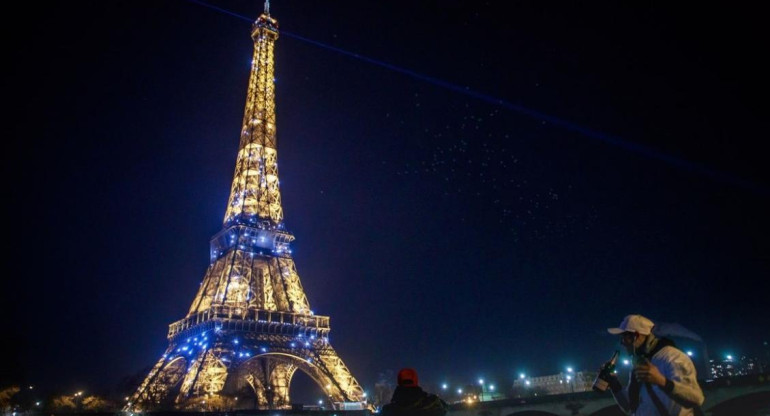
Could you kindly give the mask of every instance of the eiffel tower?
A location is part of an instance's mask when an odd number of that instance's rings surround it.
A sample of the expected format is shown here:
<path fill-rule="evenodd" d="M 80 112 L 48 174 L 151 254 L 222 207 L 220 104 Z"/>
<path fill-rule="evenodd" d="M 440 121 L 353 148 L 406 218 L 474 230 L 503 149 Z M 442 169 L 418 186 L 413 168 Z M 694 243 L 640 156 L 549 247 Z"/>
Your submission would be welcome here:
<path fill-rule="evenodd" d="M 312 313 L 291 255 L 290 244 L 295 237 L 284 228 L 277 165 L 274 75 L 274 44 L 278 37 L 278 22 L 270 16 L 268 0 L 263 12 L 253 24 L 251 34 L 255 46 L 234 176 L 222 228 L 210 241 L 210 264 L 189 310 L 184 318 L 169 325 L 168 347 L 129 400 L 125 410 L 144 411 L 167 409 L 186 410 L 222 410 L 243 408 L 284 409 L 291 407 L 289 389 L 292 378 L 297 370 L 304 372 L 323 390 L 330 402 L 364 402 L 364 392 L 329 342 L 330 318 Z"/>

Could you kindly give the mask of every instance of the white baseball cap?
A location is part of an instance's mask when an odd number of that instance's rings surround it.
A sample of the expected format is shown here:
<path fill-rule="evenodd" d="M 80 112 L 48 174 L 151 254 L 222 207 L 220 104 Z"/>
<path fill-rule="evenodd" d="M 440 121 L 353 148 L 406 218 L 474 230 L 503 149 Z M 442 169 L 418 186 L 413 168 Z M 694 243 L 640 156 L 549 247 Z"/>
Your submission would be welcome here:
<path fill-rule="evenodd" d="M 626 316 L 617 328 L 608 328 L 607 331 L 612 334 L 620 334 L 626 332 L 636 332 L 643 335 L 649 335 L 654 325 L 652 321 L 642 315 L 636 314 L 632 314 Z"/>

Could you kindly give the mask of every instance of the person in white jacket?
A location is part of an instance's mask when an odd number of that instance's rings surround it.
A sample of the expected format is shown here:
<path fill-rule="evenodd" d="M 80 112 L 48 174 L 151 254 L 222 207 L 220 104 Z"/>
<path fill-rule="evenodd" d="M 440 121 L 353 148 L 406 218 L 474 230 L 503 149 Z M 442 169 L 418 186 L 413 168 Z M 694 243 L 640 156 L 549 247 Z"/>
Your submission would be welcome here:
<path fill-rule="evenodd" d="M 628 385 L 624 388 L 615 376 L 610 378 L 610 388 L 617 404 L 627 414 L 637 416 L 695 416 L 702 414 L 701 407 L 705 399 L 703 392 L 698 382 L 695 366 L 689 356 L 677 348 L 671 340 L 653 335 L 654 322 L 641 315 L 633 314 L 625 317 L 618 328 L 608 328 L 608 332 L 620 336 L 620 342 L 634 359 L 634 367 L 630 374 Z"/>

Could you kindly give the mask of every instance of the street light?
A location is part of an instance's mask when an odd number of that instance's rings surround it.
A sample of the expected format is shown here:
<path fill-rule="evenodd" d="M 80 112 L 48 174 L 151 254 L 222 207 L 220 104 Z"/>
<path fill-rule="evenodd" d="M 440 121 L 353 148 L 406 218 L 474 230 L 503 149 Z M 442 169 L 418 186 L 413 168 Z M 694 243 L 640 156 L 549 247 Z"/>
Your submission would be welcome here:
<path fill-rule="evenodd" d="M 82 401 L 81 397 L 83 396 L 83 391 L 77 391 L 73 396 L 73 401 L 75 402 L 76 408 L 79 412 L 81 408 Z"/>
<path fill-rule="evenodd" d="M 479 401 L 484 401 L 484 382 L 483 378 L 479 378 L 478 382 L 481 388 L 480 398 Z"/>

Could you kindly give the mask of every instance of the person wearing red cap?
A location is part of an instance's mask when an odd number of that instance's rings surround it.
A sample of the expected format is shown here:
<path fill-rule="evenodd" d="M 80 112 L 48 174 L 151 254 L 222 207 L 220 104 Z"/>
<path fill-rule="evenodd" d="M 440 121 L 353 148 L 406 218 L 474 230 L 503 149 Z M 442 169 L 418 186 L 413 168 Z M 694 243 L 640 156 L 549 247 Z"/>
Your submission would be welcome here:
<path fill-rule="evenodd" d="M 442 416 L 446 414 L 448 410 L 448 404 L 436 395 L 427 393 L 419 386 L 417 372 L 411 368 L 403 368 L 398 372 L 397 379 L 398 384 L 392 396 L 390 403 L 383 406 L 380 412 L 382 416 Z"/>
<path fill-rule="evenodd" d="M 626 414 L 637 416 L 689 416 L 702 414 L 701 407 L 705 399 L 703 392 L 697 380 L 696 369 L 690 357 L 675 346 L 671 339 L 655 336 L 653 329 L 655 325 L 651 320 L 641 315 L 633 314 L 626 316 L 617 328 L 608 328 L 608 333 L 620 336 L 620 343 L 634 359 L 635 365 L 631 373 L 628 386 L 624 389 L 614 374 L 610 380 L 610 389 L 617 403 Z"/>

